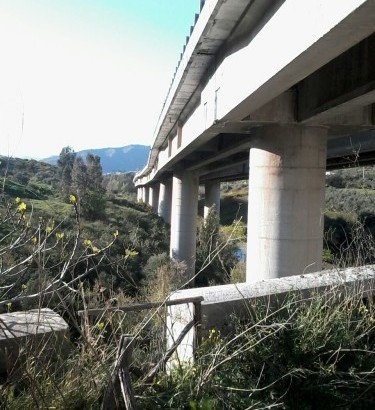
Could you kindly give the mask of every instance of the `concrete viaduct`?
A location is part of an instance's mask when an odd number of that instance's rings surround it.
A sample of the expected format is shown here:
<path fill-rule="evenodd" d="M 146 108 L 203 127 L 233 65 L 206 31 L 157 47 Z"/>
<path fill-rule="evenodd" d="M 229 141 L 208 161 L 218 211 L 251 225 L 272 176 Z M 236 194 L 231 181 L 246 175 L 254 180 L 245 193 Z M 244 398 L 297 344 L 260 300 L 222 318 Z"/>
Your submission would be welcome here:
<path fill-rule="evenodd" d="M 213 205 L 220 209 L 220 181 L 249 179 L 246 282 L 320 271 L 322 261 L 325 171 L 350 164 L 367 164 L 375 162 L 375 0 L 206 0 L 201 6 L 184 47 L 157 124 L 147 166 L 134 177 L 139 199 L 151 205 L 155 211 L 169 223 L 171 231 L 170 254 L 172 258 L 186 261 L 192 275 L 194 270 L 198 192 L 199 185 L 205 185 L 205 207 Z"/>

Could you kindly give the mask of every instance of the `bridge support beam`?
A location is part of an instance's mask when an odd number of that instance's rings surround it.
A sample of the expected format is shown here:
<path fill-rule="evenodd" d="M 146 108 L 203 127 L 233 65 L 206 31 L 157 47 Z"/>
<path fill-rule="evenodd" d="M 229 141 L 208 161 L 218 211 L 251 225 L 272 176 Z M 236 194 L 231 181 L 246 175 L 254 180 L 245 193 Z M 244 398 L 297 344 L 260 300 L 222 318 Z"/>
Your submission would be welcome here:
<path fill-rule="evenodd" d="M 158 207 L 157 212 L 160 217 L 166 222 L 170 224 L 171 222 L 171 212 L 172 190 L 172 180 L 161 181 L 159 188 Z"/>
<path fill-rule="evenodd" d="M 186 262 L 187 267 L 187 277 L 193 277 L 195 272 L 196 233 L 198 205 L 198 189 L 199 185 L 197 173 L 184 171 L 173 174 L 172 199 L 171 228 L 170 249 L 170 255 L 172 259 Z"/>
<path fill-rule="evenodd" d="M 220 181 L 211 181 L 205 183 L 205 192 L 204 215 L 204 219 L 206 219 L 209 213 L 210 208 L 214 205 L 216 213 L 220 216 Z"/>
<path fill-rule="evenodd" d="M 151 208 L 152 207 L 153 201 L 153 196 L 154 198 L 153 192 L 153 188 L 154 187 L 150 186 L 148 188 L 148 204 Z"/>
<path fill-rule="evenodd" d="M 142 189 L 143 189 L 142 187 L 138 187 L 137 190 L 137 202 L 143 201 L 142 200 Z"/>
<path fill-rule="evenodd" d="M 284 125 L 267 128 L 254 142 L 250 151 L 249 180 L 247 265 L 246 282 L 302 274 L 321 270 L 324 219 L 325 169 L 326 160 L 327 130 L 323 127 L 309 127 L 298 125 Z"/>
<path fill-rule="evenodd" d="M 150 189 L 149 196 L 149 204 L 153 209 L 156 214 L 158 210 L 159 186 L 158 184 L 157 184 L 155 184 L 148 189 Z"/>
<path fill-rule="evenodd" d="M 146 204 L 150 203 L 149 202 L 149 187 L 145 186 L 143 188 L 143 202 Z"/>

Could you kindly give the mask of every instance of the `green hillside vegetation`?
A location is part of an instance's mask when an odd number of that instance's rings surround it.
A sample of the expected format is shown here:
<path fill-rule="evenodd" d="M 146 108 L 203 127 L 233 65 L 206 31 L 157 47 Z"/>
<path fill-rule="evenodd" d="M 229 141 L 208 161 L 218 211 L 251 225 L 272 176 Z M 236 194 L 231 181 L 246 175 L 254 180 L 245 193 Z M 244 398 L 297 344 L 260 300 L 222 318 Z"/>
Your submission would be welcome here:
<path fill-rule="evenodd" d="M 370 165 L 365 167 L 349 168 L 328 172 L 326 179 L 326 190 L 324 240 L 324 266 L 328 268 L 334 266 L 344 267 L 375 263 L 375 251 L 373 247 L 375 240 L 375 167 Z M 247 206 L 248 198 L 247 181 L 237 181 L 222 184 L 221 223 L 228 224 L 234 219 L 240 217 L 243 222 L 247 222 Z"/>
<path fill-rule="evenodd" d="M 20 198 L 27 203 L 29 215 L 35 220 L 42 217 L 45 224 L 53 220 L 54 224 L 59 223 L 63 229 L 72 229 L 76 222 L 72 206 L 69 202 L 69 194 L 74 193 L 78 198 L 79 189 L 83 198 L 79 201 L 82 235 L 94 239 L 99 243 L 104 243 L 115 231 L 119 231 L 122 245 L 112 246 L 122 257 L 126 249 L 132 249 L 138 255 L 127 261 L 126 276 L 126 287 L 133 281 L 131 296 L 138 293 L 142 294 L 143 272 L 149 258 L 168 254 L 168 230 L 161 220 L 154 215 L 147 206 L 135 203 L 135 190 L 132 180 L 134 174 L 116 174 L 102 175 L 99 161 L 98 168 L 100 195 L 97 195 L 97 189 L 87 188 L 87 179 L 82 178 L 85 187 L 79 187 L 80 178 L 74 168 L 80 166 L 86 176 L 87 172 L 85 161 L 80 156 L 77 166 L 77 155 L 67 146 L 59 157 L 60 167 L 32 160 L 27 160 L 0 158 L 0 168 L 3 193 L 2 207 L 6 207 L 6 199 Z M 375 231 L 375 170 L 373 166 L 339 170 L 327 174 L 325 226 L 324 259 L 326 267 L 374 263 L 374 252 L 367 250 L 374 241 Z M 247 181 L 235 181 L 222 184 L 221 216 L 220 221 L 213 214 L 207 221 L 199 220 L 197 242 L 196 285 L 203 286 L 244 280 L 245 265 L 237 260 L 235 253 L 238 244 L 245 243 L 247 214 Z M 122 286 L 121 280 L 116 279 L 113 284 L 118 287 Z M 216 249 L 220 249 L 215 258 L 210 256 Z"/>
<path fill-rule="evenodd" d="M 31 160 L 1 158 L 0 169 L 1 186 L 0 219 L 2 236 L 1 253 L 2 269 L 7 269 L 33 252 L 32 241 L 44 241 L 53 247 L 57 235 L 64 235 L 60 241 L 66 255 L 73 250 L 75 233 L 79 230 L 80 238 L 72 264 L 76 275 L 82 270 L 80 259 L 85 260 L 82 256 L 87 250 L 83 244 L 85 240 L 91 241 L 93 247 L 100 249 L 105 248 L 113 239 L 116 232 L 116 239 L 99 265 L 84 278 L 91 290 L 99 278 L 102 286 L 107 288 L 107 299 L 119 289 L 130 297 L 136 297 L 140 294 L 144 268 L 150 256 L 167 252 L 168 246 L 168 233 L 165 225 L 147 206 L 136 204 L 134 194 L 133 175 L 121 174 L 110 176 L 99 175 L 101 189 L 100 206 L 103 211 L 96 217 L 86 212 L 84 208 L 90 205 L 76 192 L 77 186 L 63 186 L 61 168 Z M 33 262 L 23 270 L 21 283 L 10 290 L 3 291 L 2 300 L 16 299 L 21 285 L 30 293 L 40 286 L 39 279 L 41 271 L 52 278 L 64 263 L 54 249 L 46 256 L 43 267 Z M 39 306 L 36 299 L 13 303 L 12 310 Z M 22 240 L 23 246 L 7 248 L 9 244 L 18 240 L 17 234 Z M 78 199 L 73 205 L 68 197 L 73 194 Z M 21 204 L 25 204 L 25 211 L 18 211 Z M 2 284 L 9 283 L 7 278 L 2 277 Z M 1 311 L 10 310 L 4 304 Z M 91 194 L 86 190 L 83 195 Z"/>
<path fill-rule="evenodd" d="M 193 367 L 181 367 L 168 374 L 160 370 L 151 378 L 145 377 L 165 354 L 165 308 L 119 315 L 109 309 L 141 301 L 161 302 L 172 291 L 186 284 L 184 264 L 172 262 L 168 257 L 169 239 L 168 227 L 144 204 L 136 203 L 132 174 L 103 175 L 97 157 L 78 159 L 67 146 L 57 167 L 32 161 L 2 158 L 0 165 L 1 190 L 0 195 L 0 277 L 1 311 L 6 312 L 47 306 L 61 314 L 70 326 L 72 349 L 67 357 L 51 357 L 40 367 L 42 350 L 36 352 L 24 345 L 27 359 L 21 371 L 0 376 L 0 407 L 8 409 L 29 408 L 90 409 L 101 408 L 115 362 L 120 334 L 131 334 L 136 337 L 130 374 L 137 404 L 141 408 L 199 409 L 278 408 L 318 408 L 322 402 L 326 408 L 373 408 L 375 391 L 375 330 L 373 301 L 347 294 L 344 299 L 333 290 L 310 301 L 290 298 L 274 313 L 262 305 L 251 306 L 253 320 L 249 323 L 234 317 L 235 333 L 223 337 L 213 329 L 203 338 Z M 327 177 L 326 225 L 324 258 L 327 266 L 341 266 L 375 263 L 374 230 L 374 167 L 362 169 L 337 171 Z M 247 211 L 247 181 L 222 184 L 221 221 L 213 211 L 205 222 L 199 217 L 197 240 L 197 278 L 186 286 L 203 286 L 243 280 L 244 266 L 235 256 L 237 244 L 245 240 Z M 103 313 L 83 328 L 76 311 L 103 307 Z"/>

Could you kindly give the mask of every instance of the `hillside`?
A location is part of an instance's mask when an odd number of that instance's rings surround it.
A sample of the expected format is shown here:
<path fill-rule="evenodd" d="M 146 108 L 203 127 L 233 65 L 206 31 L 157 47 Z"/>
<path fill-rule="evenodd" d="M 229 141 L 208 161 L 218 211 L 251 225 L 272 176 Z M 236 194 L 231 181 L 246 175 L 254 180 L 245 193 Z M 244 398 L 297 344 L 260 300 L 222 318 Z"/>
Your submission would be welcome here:
<path fill-rule="evenodd" d="M 60 338 L 55 345 L 25 343 L 14 368 L 0 376 L 0 407 L 6 409 L 58 408 L 63 409 L 88 408 L 99 409 L 112 382 L 111 376 L 116 368 L 121 335 L 135 335 L 129 373 L 138 408 L 203 409 L 236 408 L 318 408 L 323 401 L 325 408 L 373 409 L 375 356 L 374 351 L 374 301 L 348 292 L 327 293 L 306 303 L 306 298 L 287 298 L 274 312 L 269 304 L 252 303 L 249 310 L 252 319 L 232 315 L 228 335 L 213 327 L 203 336 L 196 352 L 194 366 L 165 374 L 159 365 L 167 356 L 165 338 L 169 331 L 165 325 L 166 310 L 159 303 L 157 309 L 137 311 L 142 303 L 159 302 L 185 282 L 184 264 L 169 261 L 169 229 L 147 204 L 136 203 L 130 174 L 107 174 L 105 211 L 100 219 L 88 220 L 80 215 L 75 196 L 64 198 L 58 190 L 57 166 L 30 160 L 0 158 L 0 185 L 7 195 L 0 191 L 0 246 L 1 264 L 0 287 L 0 314 L 49 306 L 63 317 L 69 326 L 69 352 L 65 354 Z M 342 266 L 374 262 L 374 242 L 368 231 L 358 231 L 355 218 L 364 218 L 369 229 L 374 207 L 374 167 L 338 171 L 327 176 L 327 210 L 339 217 L 331 216 L 324 256 L 326 263 Z M 226 269 L 234 254 L 224 230 L 217 232 L 215 216 L 206 224 L 199 223 L 197 235 L 197 265 L 202 266 L 214 249 L 222 249 L 198 275 L 199 285 L 215 284 L 224 278 L 238 283 L 243 267 L 241 263 Z M 222 183 L 222 221 L 246 215 L 247 181 Z M 123 314 L 119 308 L 134 305 L 137 310 Z"/>
<path fill-rule="evenodd" d="M 99 156 L 100 156 L 103 173 L 126 172 L 133 172 L 142 169 L 146 164 L 150 148 L 149 146 L 135 144 L 116 148 L 89 149 L 85 150 L 77 151 L 77 155 L 85 158 L 88 153 Z M 49 164 L 56 165 L 59 156 L 57 155 L 41 160 Z"/>
<path fill-rule="evenodd" d="M 323 258 L 325 269 L 334 266 L 351 266 L 375 263 L 374 243 L 375 233 L 375 166 L 370 166 L 351 168 L 327 172 L 326 178 L 324 226 L 324 249 Z M 247 214 L 248 192 L 247 181 L 237 181 L 229 183 L 223 183 L 221 187 L 221 224 L 226 225 L 239 218 L 247 224 Z"/>
<path fill-rule="evenodd" d="M 131 173 L 105 175 L 102 182 L 103 192 L 96 197 L 88 190 L 86 196 L 79 198 L 73 188 L 62 186 L 57 167 L 40 161 L 0 157 L 0 259 L 2 272 L 17 272 L 18 261 L 23 267 L 24 273 L 19 277 L 25 288 L 37 290 L 45 278 L 39 275 L 42 270 L 49 279 L 62 269 L 63 263 L 60 258 L 70 252 L 74 261 L 68 274 L 80 274 L 85 267 L 82 261 L 87 261 L 98 266 L 98 271 L 90 269 L 85 276 L 85 286 L 91 289 L 98 281 L 106 286 L 114 292 L 120 289 L 128 298 L 140 292 L 145 267 L 150 256 L 165 253 L 168 248 L 168 233 L 162 220 L 155 215 L 148 206 L 136 203 Z M 32 298 L 23 304 L 16 301 L 20 283 L 18 281 L 11 289 L 6 286 L 14 280 L 12 274 L 6 275 L 0 277 L 0 301 L 12 297 L 12 309 L 20 309 L 36 307 Z M 101 208 L 101 212 L 90 215 L 83 209 L 90 206 L 89 198 L 94 198 L 96 209 Z M 37 243 L 45 254 L 42 263 L 34 258 L 39 252 Z M 24 264 L 21 260 L 33 259 L 34 263 Z M 56 301 L 44 301 L 54 307 Z M 0 314 L 7 309 L 0 305 Z"/>
<path fill-rule="evenodd" d="M 370 250 L 375 236 L 375 207 L 374 203 L 375 187 L 375 166 L 368 166 L 359 168 L 345 169 L 327 173 L 326 182 L 325 226 L 324 247 L 324 260 L 328 267 L 334 265 L 349 265 L 353 263 L 353 258 L 359 263 L 358 259 L 360 254 L 360 264 L 373 263 L 375 259 L 374 253 Z M 59 183 L 56 166 L 32 160 L 25 160 L 0 157 L 0 177 L 5 176 L 5 181 L 1 178 L 3 191 L 11 197 L 16 197 L 51 201 L 54 197 L 58 202 L 58 189 Z M 247 181 L 236 181 L 222 184 L 220 224 L 224 226 L 230 226 L 234 220 L 241 219 L 246 226 L 247 218 L 247 206 L 248 196 Z M 124 195 L 135 195 L 135 189 L 132 181 L 133 173 L 113 174 L 104 175 L 103 186 L 108 198 Z M 203 209 L 203 199 L 199 203 L 200 216 Z M 350 251 L 343 252 L 343 249 L 350 249 Z M 130 148 L 128 152 L 134 151 Z M 59 208 L 54 204 L 55 209 Z"/>

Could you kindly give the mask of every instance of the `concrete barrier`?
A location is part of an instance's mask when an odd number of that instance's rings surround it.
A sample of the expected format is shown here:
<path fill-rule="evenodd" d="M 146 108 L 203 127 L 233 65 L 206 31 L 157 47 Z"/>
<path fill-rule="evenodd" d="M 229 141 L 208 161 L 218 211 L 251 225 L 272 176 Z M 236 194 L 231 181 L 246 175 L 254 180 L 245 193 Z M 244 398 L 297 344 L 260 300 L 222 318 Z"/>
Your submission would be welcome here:
<path fill-rule="evenodd" d="M 30 354 L 40 361 L 44 358 L 49 359 L 57 355 L 66 353 L 70 346 L 69 337 L 69 329 L 68 325 L 62 317 L 52 310 L 47 308 L 1 314 L 0 317 L 0 375 L 5 377 L 19 369 L 24 363 L 26 358 L 23 354 L 28 355 Z"/>
<path fill-rule="evenodd" d="M 201 304 L 201 325 L 200 334 L 204 336 L 212 327 L 225 335 L 233 331 L 233 315 L 245 319 L 251 319 L 251 305 L 258 303 L 263 303 L 271 309 L 281 304 L 286 297 L 299 296 L 307 299 L 312 297 L 316 294 L 335 289 L 338 295 L 343 296 L 357 294 L 363 297 L 375 296 L 375 265 L 339 270 L 338 269 L 301 275 L 264 280 L 252 283 L 244 283 L 180 290 L 170 295 L 170 300 L 200 296 L 204 299 Z M 168 314 L 168 325 L 169 335 L 167 343 L 169 348 L 178 337 L 184 327 L 194 317 L 194 308 L 192 304 L 185 304 L 176 306 L 170 306 Z M 197 331 L 193 328 L 185 337 L 170 362 L 169 367 L 178 362 L 192 362 L 197 341 Z"/>

